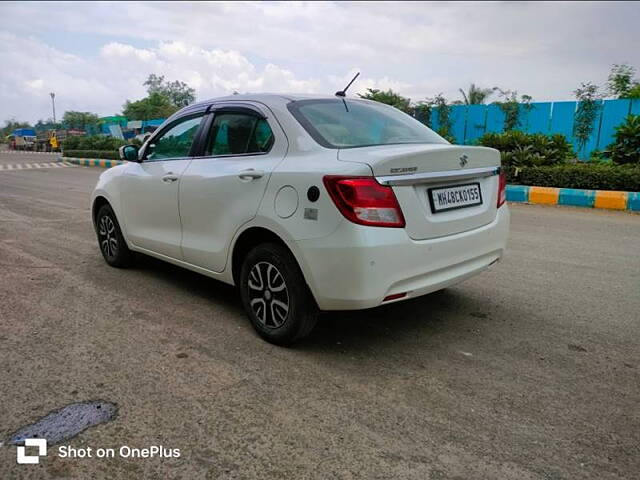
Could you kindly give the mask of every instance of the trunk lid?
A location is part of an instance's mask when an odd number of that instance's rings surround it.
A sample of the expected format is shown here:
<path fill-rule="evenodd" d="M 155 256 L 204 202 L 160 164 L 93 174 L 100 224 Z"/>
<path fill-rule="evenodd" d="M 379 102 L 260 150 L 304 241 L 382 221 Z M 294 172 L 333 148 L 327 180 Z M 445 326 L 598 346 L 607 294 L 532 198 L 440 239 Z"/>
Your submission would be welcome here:
<path fill-rule="evenodd" d="M 364 163 L 370 166 L 374 175 L 380 183 L 392 186 L 406 221 L 406 230 L 411 239 L 420 240 L 440 237 L 475 229 L 492 222 L 496 216 L 500 158 L 499 151 L 490 148 L 435 144 L 409 145 L 405 144 L 343 149 L 339 151 L 338 158 L 343 161 Z M 438 200 L 444 195 L 464 203 L 471 203 L 462 200 L 462 196 L 473 198 L 478 188 L 481 204 L 463 206 L 453 203 L 449 207 Z"/>

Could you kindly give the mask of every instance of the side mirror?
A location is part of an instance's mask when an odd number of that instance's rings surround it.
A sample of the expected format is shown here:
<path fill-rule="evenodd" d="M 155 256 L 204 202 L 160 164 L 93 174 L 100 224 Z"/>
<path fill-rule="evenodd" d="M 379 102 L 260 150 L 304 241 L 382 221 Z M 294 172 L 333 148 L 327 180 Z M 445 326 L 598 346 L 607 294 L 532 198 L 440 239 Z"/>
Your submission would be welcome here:
<path fill-rule="evenodd" d="M 119 156 L 121 160 L 133 161 L 134 162 L 139 162 L 138 155 L 138 147 L 131 145 L 126 145 L 119 147 Z"/>

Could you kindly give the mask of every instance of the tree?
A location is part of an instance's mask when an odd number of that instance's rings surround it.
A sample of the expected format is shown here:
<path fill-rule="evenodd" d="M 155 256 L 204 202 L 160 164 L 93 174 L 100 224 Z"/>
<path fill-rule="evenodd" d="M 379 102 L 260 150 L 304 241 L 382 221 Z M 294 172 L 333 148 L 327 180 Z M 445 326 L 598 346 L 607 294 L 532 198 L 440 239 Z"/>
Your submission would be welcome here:
<path fill-rule="evenodd" d="M 600 107 L 599 101 L 602 96 L 599 92 L 599 87 L 590 82 L 581 83 L 580 87 L 573 92 L 578 101 L 578 105 L 574 117 L 573 133 L 577 141 L 579 154 L 583 150 L 586 144 L 589 139 L 594 128 L 594 124 Z"/>
<path fill-rule="evenodd" d="M 159 76 L 155 74 L 150 74 L 147 79 L 142 85 L 147 87 L 147 91 L 149 94 L 161 91 L 164 81 L 164 76 Z"/>
<path fill-rule="evenodd" d="M 428 101 L 419 101 L 411 107 L 412 111 L 409 113 L 419 121 L 424 124 L 428 127 L 431 127 L 431 120 L 432 104 Z"/>
<path fill-rule="evenodd" d="M 640 83 L 636 83 L 629 91 L 627 94 L 626 98 L 631 99 L 640 99 Z"/>
<path fill-rule="evenodd" d="M 99 119 L 98 115 L 90 112 L 70 111 L 66 111 L 63 116 L 62 121 L 68 128 L 86 130 L 88 127 L 95 126 L 99 123 Z"/>
<path fill-rule="evenodd" d="M 491 88 L 482 88 L 478 87 L 473 83 L 471 83 L 466 93 L 463 89 L 459 89 L 459 91 L 463 97 L 463 104 L 470 105 L 483 104 L 488 97 L 497 89 L 497 87 Z"/>
<path fill-rule="evenodd" d="M 424 103 L 430 107 L 430 110 L 434 108 L 436 109 L 438 128 L 437 133 L 451 143 L 457 143 L 451 132 L 452 124 L 450 116 L 451 108 L 447 100 L 441 92 L 432 98 L 427 98 Z"/>
<path fill-rule="evenodd" d="M 176 112 L 179 108 L 171 103 L 168 97 L 158 92 L 154 92 L 147 97 L 137 101 L 132 102 L 127 100 L 123 107 L 123 115 L 132 120 L 147 120 L 161 118 L 166 118 Z"/>
<path fill-rule="evenodd" d="M 195 101 L 195 89 L 191 88 L 185 83 L 180 81 L 166 82 L 163 76 L 159 76 L 155 74 L 150 74 L 147 79 L 143 84 L 147 89 L 148 94 L 158 93 L 166 96 L 175 107 L 181 108 L 186 106 Z"/>
<path fill-rule="evenodd" d="M 36 131 L 40 131 L 52 129 L 57 129 L 55 130 L 63 129 L 62 123 L 58 122 L 54 122 L 50 116 L 47 120 L 39 119 L 36 123 L 34 127 Z"/>
<path fill-rule="evenodd" d="M 499 106 L 505 115 L 504 126 L 504 131 L 510 131 L 520 127 L 520 116 L 521 110 L 527 111 L 532 108 L 530 104 L 532 100 L 531 96 L 524 94 L 518 100 L 518 92 L 515 90 L 504 90 L 496 87 L 502 100 L 493 102 L 495 104 Z"/>
<path fill-rule="evenodd" d="M 390 89 L 384 91 L 377 89 L 368 88 L 366 93 L 364 95 L 358 94 L 361 98 L 372 100 L 392 106 L 406 113 L 411 113 L 410 102 L 411 102 L 409 98 L 404 97 Z"/>
<path fill-rule="evenodd" d="M 637 95 L 640 90 L 640 81 L 633 78 L 636 70 L 634 67 L 624 64 L 614 64 L 608 77 L 607 90 L 609 94 L 619 99 L 626 98 L 639 98 L 629 96 L 632 92 Z"/>
<path fill-rule="evenodd" d="M 127 100 L 123 107 L 123 114 L 132 120 L 146 120 L 160 118 L 166 118 L 181 108 L 195 101 L 195 90 L 182 81 L 166 82 L 163 76 L 159 76 L 151 73 L 143 84 L 147 88 L 148 96 L 140 100 L 132 102 Z"/>

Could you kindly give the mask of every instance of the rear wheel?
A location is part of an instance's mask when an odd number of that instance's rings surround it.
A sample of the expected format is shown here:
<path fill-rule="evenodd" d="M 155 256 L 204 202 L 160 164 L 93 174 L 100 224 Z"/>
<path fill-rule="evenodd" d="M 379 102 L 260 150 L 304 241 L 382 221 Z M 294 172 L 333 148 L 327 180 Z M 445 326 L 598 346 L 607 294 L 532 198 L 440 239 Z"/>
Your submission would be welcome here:
<path fill-rule="evenodd" d="M 309 334 L 317 322 L 318 309 L 295 259 L 287 249 L 280 245 L 272 243 L 266 243 L 253 248 L 247 255 L 243 263 L 240 274 L 240 291 L 244 308 L 255 329 L 265 340 L 278 345 L 289 345 L 303 338 Z"/>
<path fill-rule="evenodd" d="M 110 205 L 106 204 L 100 208 L 96 217 L 96 231 L 101 252 L 105 260 L 109 265 L 120 268 L 130 265 L 133 257 L 132 253 L 127 246 L 118 223 L 114 212 Z"/>

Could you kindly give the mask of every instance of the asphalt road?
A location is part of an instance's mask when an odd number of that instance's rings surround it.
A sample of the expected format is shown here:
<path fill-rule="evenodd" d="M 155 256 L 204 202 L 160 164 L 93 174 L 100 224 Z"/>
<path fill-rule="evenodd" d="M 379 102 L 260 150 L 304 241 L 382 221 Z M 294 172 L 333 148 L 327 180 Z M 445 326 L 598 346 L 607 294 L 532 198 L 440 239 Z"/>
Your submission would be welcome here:
<path fill-rule="evenodd" d="M 233 288 L 149 258 L 140 258 L 135 269 L 119 270 L 108 267 L 101 258 L 89 219 L 88 195 L 101 169 L 81 167 L 25 169 L 0 171 L 0 442 L 24 425 L 72 402 L 97 399 L 118 403 L 117 419 L 90 429 L 64 444 L 107 448 L 161 446 L 180 449 L 180 458 L 114 459 L 61 459 L 53 446 L 38 465 L 16 465 L 16 447 L 0 446 L 0 478 L 379 479 L 638 479 L 640 463 L 640 216 L 629 213 L 512 204 L 512 232 L 508 254 L 496 267 L 456 287 L 412 301 L 361 312 L 325 314 L 311 338 L 293 349 L 274 348 L 254 335 Z M 42 155 L 0 154 L 0 165 L 50 161 Z"/>

